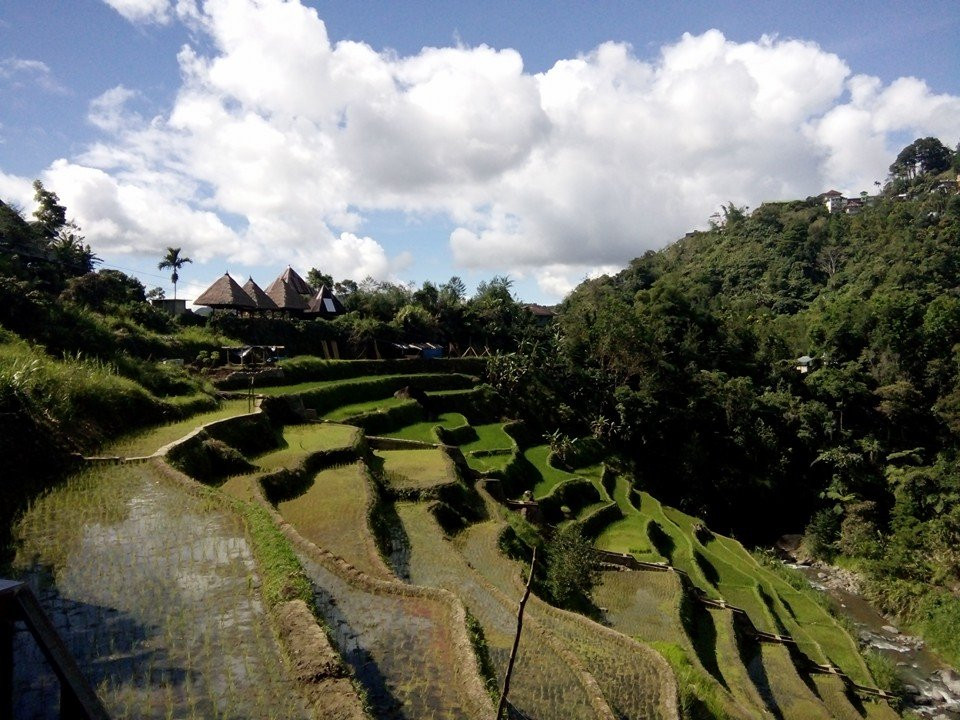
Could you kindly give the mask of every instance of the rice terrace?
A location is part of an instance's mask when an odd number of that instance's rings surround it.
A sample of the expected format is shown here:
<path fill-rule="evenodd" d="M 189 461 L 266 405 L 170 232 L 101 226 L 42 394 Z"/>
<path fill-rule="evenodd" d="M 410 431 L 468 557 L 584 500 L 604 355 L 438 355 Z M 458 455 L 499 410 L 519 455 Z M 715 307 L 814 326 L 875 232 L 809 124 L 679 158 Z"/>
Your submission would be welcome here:
<path fill-rule="evenodd" d="M 252 413 L 241 398 L 224 400 L 221 408 L 114 440 L 67 480 L 32 500 L 14 528 L 13 572 L 34 590 L 112 717 L 257 717 L 493 718 L 510 653 L 532 548 L 574 527 L 593 543 L 597 583 L 581 614 L 557 607 L 534 593 L 528 606 L 509 698 L 510 716 L 537 718 L 691 718 L 702 703 L 717 717 L 896 718 L 849 633 L 809 587 L 762 563 L 733 539 L 708 531 L 695 519 L 656 501 L 629 476 L 596 457 L 564 464 L 519 421 L 502 416 L 492 389 L 480 383 L 486 360 L 342 361 L 297 358 L 295 375 L 311 380 L 263 387 Z M 25 631 L 15 633 L 15 698 L 31 708 L 56 708 L 57 683 Z M 397 389 L 422 390 L 420 402 Z"/>
<path fill-rule="evenodd" d="M 318 0 L 10 0 L 0 3 L 0 573 L 0 720 L 960 720 L 960 131 L 960 3 L 877 1 L 855 13 L 836 3 L 596 3 L 323 3 Z"/>

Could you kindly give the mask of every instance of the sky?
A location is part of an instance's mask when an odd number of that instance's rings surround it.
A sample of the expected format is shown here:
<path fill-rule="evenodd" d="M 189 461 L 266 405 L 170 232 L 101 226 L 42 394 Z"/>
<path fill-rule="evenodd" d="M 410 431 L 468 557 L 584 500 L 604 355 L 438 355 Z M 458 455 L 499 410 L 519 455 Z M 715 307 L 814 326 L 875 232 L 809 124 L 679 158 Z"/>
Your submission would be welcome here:
<path fill-rule="evenodd" d="M 191 300 L 224 272 L 266 286 L 289 264 L 304 275 L 313 266 L 334 277 L 422 284 L 461 276 L 469 289 L 497 274 L 511 277 L 518 300 L 553 304 L 585 278 L 618 271 L 633 258 L 708 225 L 708 217 L 729 201 L 752 209 L 763 202 L 806 197 L 833 188 L 852 195 L 875 188 L 899 150 L 917 137 L 935 136 L 953 149 L 960 138 L 960 6 L 955 0 L 857 3 L 777 1 L 459 2 L 260 0 L 5 0 L 0 5 L 0 198 L 32 213 L 33 178 L 57 194 L 106 268 L 118 268 L 173 296 L 169 276 L 155 267 L 169 245 L 195 261 L 183 269 L 177 295 Z"/>

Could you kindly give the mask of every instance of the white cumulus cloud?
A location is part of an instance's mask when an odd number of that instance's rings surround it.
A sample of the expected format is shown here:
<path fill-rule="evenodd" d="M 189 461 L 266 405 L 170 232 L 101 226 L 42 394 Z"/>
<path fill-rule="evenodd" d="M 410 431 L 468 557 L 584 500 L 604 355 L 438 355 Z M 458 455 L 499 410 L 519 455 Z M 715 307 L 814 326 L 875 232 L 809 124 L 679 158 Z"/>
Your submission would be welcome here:
<path fill-rule="evenodd" d="M 150 23 L 165 24 L 171 21 L 172 13 L 172 8 L 169 0 L 103 0 L 107 4 L 128 20 L 135 23 Z"/>
<path fill-rule="evenodd" d="M 960 97 L 938 94 L 914 77 L 888 83 L 852 72 L 843 59 L 808 41 L 764 36 L 753 42 L 733 43 L 717 30 L 683 36 L 652 57 L 640 58 L 628 44 L 610 42 L 535 74 L 526 72 L 518 51 L 484 46 L 428 48 L 406 57 L 356 41 L 332 42 L 317 11 L 294 0 L 105 0 L 133 22 L 187 22 L 198 41 L 179 52 L 182 84 L 171 106 L 152 119 L 138 116 L 129 106 L 138 89 L 117 86 L 90 103 L 90 120 L 103 131 L 103 139 L 75 158 L 53 164 L 46 176 L 100 250 L 144 252 L 179 243 L 195 258 L 221 257 L 245 264 L 281 258 L 356 278 L 396 273 L 412 260 L 364 233 L 364 215 L 378 210 L 446 217 L 454 224 L 447 252 L 463 268 L 527 274 L 557 296 L 596 268 L 613 268 L 700 225 L 725 201 L 755 206 L 763 201 L 806 196 L 833 187 L 854 194 L 883 178 L 903 136 L 936 135 L 952 146 L 960 136 Z"/>

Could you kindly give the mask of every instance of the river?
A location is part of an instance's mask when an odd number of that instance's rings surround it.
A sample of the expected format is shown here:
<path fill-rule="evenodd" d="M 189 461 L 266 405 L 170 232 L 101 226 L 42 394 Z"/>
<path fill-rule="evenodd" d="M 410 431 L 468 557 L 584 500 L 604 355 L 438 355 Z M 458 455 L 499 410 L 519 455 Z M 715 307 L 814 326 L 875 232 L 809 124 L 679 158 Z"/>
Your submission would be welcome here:
<path fill-rule="evenodd" d="M 960 674 L 927 648 L 922 639 L 901 632 L 891 620 L 883 616 L 878 610 L 855 591 L 857 587 L 856 576 L 848 571 L 819 563 L 815 566 L 795 564 L 787 564 L 802 573 L 814 588 L 825 593 L 837 615 L 848 618 L 855 626 L 861 646 L 867 646 L 893 660 L 907 691 L 905 708 L 922 717 L 938 720 L 960 720 Z"/>

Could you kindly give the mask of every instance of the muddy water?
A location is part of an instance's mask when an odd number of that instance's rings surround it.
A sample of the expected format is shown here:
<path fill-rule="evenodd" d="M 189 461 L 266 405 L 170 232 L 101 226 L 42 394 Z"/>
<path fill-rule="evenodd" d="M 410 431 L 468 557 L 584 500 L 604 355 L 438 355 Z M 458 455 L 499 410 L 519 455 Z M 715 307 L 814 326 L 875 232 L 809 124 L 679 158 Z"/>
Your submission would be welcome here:
<path fill-rule="evenodd" d="M 901 632 L 898 627 L 861 596 L 846 589 L 835 586 L 835 571 L 828 567 L 815 567 L 800 565 L 790 565 L 805 575 L 812 586 L 826 594 L 837 614 L 846 617 L 854 624 L 861 646 L 868 647 L 889 658 L 897 665 L 898 673 L 908 691 L 906 708 L 921 716 L 945 720 L 960 720 L 960 675 L 926 646 L 922 639 Z"/>
<path fill-rule="evenodd" d="M 291 718 L 306 718 L 307 711 L 284 667 L 256 585 L 255 563 L 239 519 L 153 474 L 150 465 L 113 468 L 96 475 L 72 480 L 38 501 L 24 517 L 19 530 L 20 547 L 13 567 L 27 581 L 113 718 Z M 18 623 L 14 631 L 13 717 L 45 719 L 59 717 L 58 683 L 26 628 Z"/>

